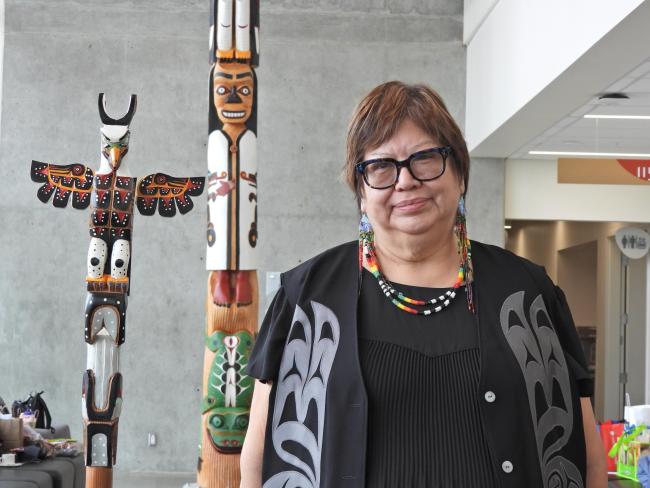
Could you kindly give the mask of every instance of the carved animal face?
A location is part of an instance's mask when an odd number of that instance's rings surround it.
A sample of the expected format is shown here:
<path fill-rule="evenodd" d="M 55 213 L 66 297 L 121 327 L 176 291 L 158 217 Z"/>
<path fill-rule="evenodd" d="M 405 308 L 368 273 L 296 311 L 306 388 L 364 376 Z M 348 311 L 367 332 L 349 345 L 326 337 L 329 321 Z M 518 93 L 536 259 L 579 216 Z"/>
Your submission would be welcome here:
<path fill-rule="evenodd" d="M 106 159 L 114 170 L 118 169 L 121 163 L 122 158 L 127 154 L 130 134 L 128 126 L 110 125 L 104 125 L 101 129 L 102 142 L 101 143 L 102 156 Z"/>
<path fill-rule="evenodd" d="M 239 63 L 217 63 L 214 69 L 213 77 L 214 103 L 217 114 L 223 124 L 242 124 L 246 122 L 252 113 L 253 103 L 254 78 L 252 70 L 248 65 Z"/>
<path fill-rule="evenodd" d="M 207 428 L 212 442 L 215 448 L 222 453 L 229 453 L 240 452 L 243 444 L 249 420 L 249 412 L 247 408 L 228 408 L 218 407 L 213 410 L 208 418 Z"/>

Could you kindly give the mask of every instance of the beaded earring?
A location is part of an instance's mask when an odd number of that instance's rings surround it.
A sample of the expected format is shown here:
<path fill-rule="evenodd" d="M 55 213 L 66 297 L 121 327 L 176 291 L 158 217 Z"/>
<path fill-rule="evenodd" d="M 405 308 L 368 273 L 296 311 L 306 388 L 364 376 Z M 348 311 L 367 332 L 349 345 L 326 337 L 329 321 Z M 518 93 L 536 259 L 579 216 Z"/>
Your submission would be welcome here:
<path fill-rule="evenodd" d="M 366 213 L 363 212 L 360 219 L 359 224 L 359 243 L 358 254 L 359 272 L 361 272 L 363 266 L 364 248 L 368 242 L 374 242 L 374 232 L 371 225 Z"/>
<path fill-rule="evenodd" d="M 458 252 L 461 259 L 461 267 L 465 278 L 468 307 L 473 314 L 475 310 L 473 296 L 473 267 L 471 255 L 471 244 L 467 234 L 466 212 L 465 199 L 463 194 L 459 200 L 454 229 L 456 235 Z"/>

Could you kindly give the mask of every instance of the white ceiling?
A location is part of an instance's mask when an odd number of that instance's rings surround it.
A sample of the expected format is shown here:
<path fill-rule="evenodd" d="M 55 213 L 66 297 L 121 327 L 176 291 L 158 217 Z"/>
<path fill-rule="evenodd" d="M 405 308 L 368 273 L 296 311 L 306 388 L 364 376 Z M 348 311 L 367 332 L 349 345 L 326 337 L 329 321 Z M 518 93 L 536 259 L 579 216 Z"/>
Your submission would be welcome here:
<path fill-rule="evenodd" d="M 536 93 L 525 92 L 527 99 L 504 115 L 500 125 L 492 123 L 490 134 L 479 134 L 482 140 L 472 140 L 471 154 L 472 158 L 553 159 L 557 156 L 536 156 L 527 154 L 531 150 L 586 152 L 650 153 L 650 120 L 583 119 L 584 114 L 650 115 L 650 10 L 650 0 L 643 0 L 640 4 L 603 34 L 572 61 L 565 59 L 561 71 L 553 71 L 554 65 L 547 62 L 550 54 L 538 49 L 536 42 L 546 46 L 544 35 L 534 39 L 529 47 L 540 56 L 547 56 L 543 60 L 554 75 L 542 88 L 535 85 Z M 495 89 L 484 93 L 483 105 L 486 110 L 508 104 L 500 98 L 511 96 L 510 92 Z M 608 92 L 626 92 L 631 99 L 599 101 L 599 96 Z M 526 73 L 515 70 L 513 75 L 518 83 L 526 83 Z M 508 54 L 507 60 L 516 60 L 520 51 Z M 514 79 L 508 78 L 503 80 L 502 86 L 511 86 Z M 527 67 L 534 77 L 535 64 L 528 63 Z M 494 122 L 488 116 L 486 122 Z M 553 35 L 550 28 L 547 34 Z"/>
<path fill-rule="evenodd" d="M 650 116 L 650 57 L 629 73 L 623 73 L 616 82 L 606 87 L 578 109 L 561 119 L 544 132 L 515 151 L 510 157 L 517 159 L 549 159 L 557 156 L 528 155 L 529 150 L 560 151 L 650 153 L 650 120 L 592 119 L 585 119 L 584 114 L 615 115 L 643 115 Z M 599 100 L 599 95 L 608 92 L 622 92 L 629 96 L 629 99 L 611 99 Z M 607 69 L 607 65 L 603 64 L 603 69 Z"/>

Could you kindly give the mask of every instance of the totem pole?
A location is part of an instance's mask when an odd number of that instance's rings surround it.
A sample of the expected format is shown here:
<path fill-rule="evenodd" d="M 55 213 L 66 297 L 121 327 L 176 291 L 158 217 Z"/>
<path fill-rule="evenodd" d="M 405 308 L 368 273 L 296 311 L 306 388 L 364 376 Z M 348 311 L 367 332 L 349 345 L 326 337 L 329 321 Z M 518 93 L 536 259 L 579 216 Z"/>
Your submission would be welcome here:
<path fill-rule="evenodd" d="M 234 488 L 240 486 L 239 456 L 247 428 L 254 380 L 242 373 L 252 349 L 257 327 L 258 304 L 256 247 L 257 243 L 257 158 L 256 133 L 257 87 L 254 67 L 258 65 L 259 51 L 259 0 L 211 0 L 210 35 L 210 59 L 212 66 L 210 73 L 208 160 L 208 218 L 206 267 L 209 272 L 206 303 L 206 322 L 201 433 L 201 442 L 197 472 L 197 484 L 203 488 Z"/>
<path fill-rule="evenodd" d="M 83 378 L 82 401 L 86 470 L 86 488 L 110 488 L 112 484 L 112 467 L 116 461 L 118 423 L 122 401 L 122 376 L 119 370 L 120 347 L 125 341 L 126 312 L 131 264 L 131 241 L 134 201 L 141 215 L 153 215 L 157 210 L 162 217 L 173 217 L 178 210 L 183 215 L 193 209 L 192 196 L 198 196 L 203 192 L 204 178 L 176 178 L 160 173 L 152 174 L 138 179 L 130 176 L 124 158 L 128 151 L 130 134 L 129 125 L 135 113 L 137 100 L 135 94 L 131 96 L 129 110 L 122 119 L 115 119 L 106 114 L 104 94 L 99 94 L 99 111 L 103 125 L 101 129 L 101 161 L 97 172 L 81 164 L 57 165 L 32 161 L 31 180 L 43 184 L 36 195 L 45 204 L 54 193 L 52 202 L 55 207 L 66 207 L 71 197 L 73 209 L 85 209 L 92 203 L 90 221 L 90 242 L 87 261 L 87 296 L 85 310 L 85 340 L 87 344 L 87 368 Z"/>

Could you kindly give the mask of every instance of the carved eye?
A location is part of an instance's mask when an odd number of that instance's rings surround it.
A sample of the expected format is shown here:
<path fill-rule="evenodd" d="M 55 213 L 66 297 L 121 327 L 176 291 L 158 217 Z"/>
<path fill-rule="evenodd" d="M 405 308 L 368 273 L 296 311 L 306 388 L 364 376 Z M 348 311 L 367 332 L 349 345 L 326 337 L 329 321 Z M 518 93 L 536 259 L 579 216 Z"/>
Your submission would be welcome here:
<path fill-rule="evenodd" d="M 251 91 L 249 87 L 245 86 L 241 88 L 240 88 L 239 92 L 243 95 L 250 95 Z"/>
<path fill-rule="evenodd" d="M 246 429 L 248 425 L 249 421 L 249 419 L 248 415 L 241 415 L 236 419 L 235 424 L 236 422 L 236 427 L 240 429 Z"/>
<path fill-rule="evenodd" d="M 210 424 L 215 428 L 218 429 L 223 427 L 225 423 L 222 415 L 217 414 L 212 416 L 210 420 Z"/>
<path fill-rule="evenodd" d="M 218 95 L 222 95 L 226 94 L 227 91 L 225 87 L 223 86 L 218 86 L 216 90 L 216 92 Z"/>

